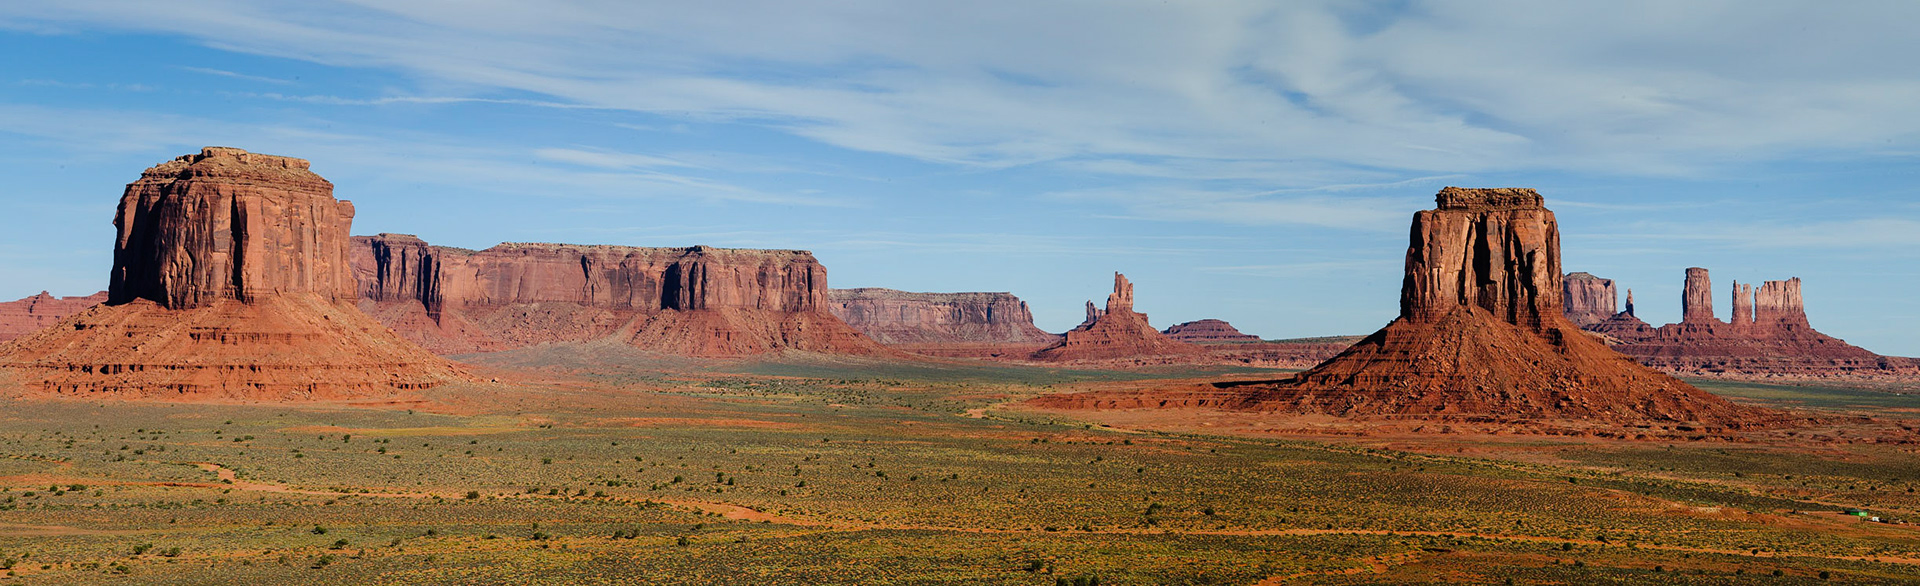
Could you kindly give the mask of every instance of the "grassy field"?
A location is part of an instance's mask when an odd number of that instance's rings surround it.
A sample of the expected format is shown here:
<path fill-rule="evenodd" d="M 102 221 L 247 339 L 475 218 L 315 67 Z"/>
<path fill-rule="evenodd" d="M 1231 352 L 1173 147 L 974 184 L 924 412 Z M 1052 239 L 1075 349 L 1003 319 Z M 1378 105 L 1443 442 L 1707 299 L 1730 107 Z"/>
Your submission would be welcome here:
<path fill-rule="evenodd" d="M 1128 373 L 808 360 L 696 364 L 637 356 L 596 357 L 550 348 L 470 360 L 572 375 L 435 389 L 416 411 L 330 406 L 141 404 L 105 401 L 0 401 L 0 583 L 297 583 L 1028 584 L 1384 584 L 1461 582 L 1539 584 L 1895 584 L 1920 582 L 1920 543 L 1913 525 L 1872 523 L 1840 512 L 1857 506 L 1889 518 L 1920 518 L 1920 468 L 1910 447 L 1883 444 L 1639 443 L 1527 437 L 1317 440 L 1138 431 L 1000 409 L 1008 401 L 1081 384 L 1220 375 L 1270 375 L 1273 371 L 1184 369 Z M 1837 410 L 1892 407 L 1843 394 L 1754 386 L 1716 392 Z"/>

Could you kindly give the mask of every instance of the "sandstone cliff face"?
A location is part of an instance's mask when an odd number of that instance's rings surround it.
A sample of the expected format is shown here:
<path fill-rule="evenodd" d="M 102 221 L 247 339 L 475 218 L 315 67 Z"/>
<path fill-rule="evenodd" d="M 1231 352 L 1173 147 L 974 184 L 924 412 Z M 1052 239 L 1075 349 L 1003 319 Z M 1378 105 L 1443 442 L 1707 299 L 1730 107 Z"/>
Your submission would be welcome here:
<path fill-rule="evenodd" d="M 305 160 L 249 153 L 238 149 L 212 147 L 151 168 L 125 190 L 115 222 L 118 232 L 108 300 L 0 348 L 0 366 L 19 375 L 28 388 L 61 395 L 105 395 L 182 400 L 295 400 L 381 397 L 463 377 L 458 368 L 409 343 L 352 307 L 355 292 L 345 253 L 353 206 L 333 198 L 331 184 L 309 171 Z"/>
<path fill-rule="evenodd" d="M 330 183 L 308 170 L 308 161 L 208 146 L 198 154 L 183 156 L 151 168 L 125 190 L 114 223 L 118 231 L 108 297 L 113 304 L 146 298 L 173 310 L 206 307 L 221 299 L 250 300 L 285 293 L 310 293 L 329 300 L 353 300 L 355 284 L 343 260 L 354 210 L 351 202 L 334 200 Z"/>
<path fill-rule="evenodd" d="M 105 291 L 86 296 L 55 297 L 44 291 L 36 295 L 10 302 L 0 303 L 0 342 L 14 339 L 52 325 L 69 316 L 106 301 L 107 295 Z"/>
<path fill-rule="evenodd" d="M 914 293 L 881 288 L 860 288 L 856 289 L 831 289 L 828 293 L 830 311 L 849 325 L 881 343 L 891 345 L 983 344 L 1047 345 L 1059 337 L 1035 328 L 1031 313 L 1026 303 L 1010 293 Z"/>
<path fill-rule="evenodd" d="M 1704 268 L 1694 267 L 1687 269 L 1682 302 L 1683 323 L 1692 324 L 1719 324 L 1713 308 L 1711 283 L 1708 270 Z"/>
<path fill-rule="evenodd" d="M 1172 326 L 1161 332 L 1169 338 L 1178 341 L 1192 343 L 1215 342 L 1241 342 L 1260 341 L 1259 336 L 1244 334 L 1227 322 L 1216 319 L 1203 319 Z"/>
<path fill-rule="evenodd" d="M 537 343 L 592 340 L 620 334 L 637 346 L 665 352 L 701 356 L 753 354 L 787 349 L 856 354 L 886 353 L 880 347 L 828 314 L 826 270 L 807 251 L 726 249 L 708 247 L 664 248 L 507 242 L 482 251 L 433 246 L 406 234 L 354 238 L 352 263 L 367 310 L 406 335 L 442 353 L 503 350 Z M 685 316 L 674 312 L 718 312 L 709 316 Z"/>
<path fill-rule="evenodd" d="M 1610 279 L 1603 279 L 1584 272 L 1577 272 L 1563 276 L 1563 306 L 1566 317 L 1577 325 L 1584 326 L 1598 323 L 1607 320 L 1617 313 L 1617 297 L 1614 281 Z"/>
<path fill-rule="evenodd" d="M 1510 323 L 1536 329 L 1548 318 L 1560 318 L 1561 277 L 1558 226 L 1539 195 L 1530 189 L 1473 189 L 1445 188 L 1437 195 L 1438 209 L 1418 212 L 1414 220 L 1401 301 L 1401 319 L 1417 322 L 1434 322 L 1462 308 L 1478 307 Z"/>
<path fill-rule="evenodd" d="M 1146 315 L 1133 311 L 1133 284 L 1119 273 L 1115 273 L 1114 290 L 1109 296 L 1105 310 L 1097 313 L 1090 309 L 1090 321 L 1065 333 L 1060 341 L 1033 354 L 1034 359 L 1046 361 L 1108 361 L 1137 359 L 1142 357 L 1206 353 L 1203 348 L 1169 339 L 1150 326 Z"/>
<path fill-rule="evenodd" d="M 1216 406 L 1359 417 L 1473 418 L 1490 421 L 1543 419 L 1740 426 L 1756 413 L 1639 365 L 1583 333 L 1562 315 L 1559 240 L 1556 221 L 1537 193 L 1524 189 L 1449 189 L 1439 192 L 1436 209 L 1416 213 L 1406 263 L 1400 318 L 1326 362 L 1287 380 L 1250 383 L 1219 383 L 1205 389 L 1169 389 L 1169 393 L 1189 392 Z M 1097 405 L 1101 398 L 1069 395 L 1036 399 L 1041 406 Z"/>
<path fill-rule="evenodd" d="M 1767 281 L 1756 287 L 1736 282 L 1732 288 L 1732 320 L 1723 323 L 1693 300 L 1710 281 L 1707 269 L 1690 267 L 1687 272 L 1687 293 L 1683 322 L 1654 328 L 1636 320 L 1615 319 L 1586 327 L 1605 336 L 1613 348 L 1659 370 L 1680 374 L 1742 378 L 1779 378 L 1796 379 L 1905 377 L 1920 374 L 1913 360 L 1881 356 L 1814 330 L 1806 320 L 1800 280 Z"/>

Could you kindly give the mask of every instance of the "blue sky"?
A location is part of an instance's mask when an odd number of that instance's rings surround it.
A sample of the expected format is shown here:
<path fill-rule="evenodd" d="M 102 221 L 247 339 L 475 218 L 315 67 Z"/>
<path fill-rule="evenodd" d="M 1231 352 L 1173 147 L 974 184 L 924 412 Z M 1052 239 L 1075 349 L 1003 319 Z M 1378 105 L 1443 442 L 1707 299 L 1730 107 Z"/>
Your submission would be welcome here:
<path fill-rule="evenodd" d="M 1537 187 L 1560 216 L 1568 270 L 1586 270 L 1633 288 L 1648 322 L 1676 321 L 1683 268 L 1711 267 L 1723 300 L 1729 284 L 1801 276 L 1815 327 L 1882 353 L 1920 356 L 1920 165 L 1919 3 L 1159 2 L 576 2 L 316 1 L 83 1 L 0 4 L 0 170 L 8 179 L 0 225 L 0 297 L 88 293 L 105 287 L 116 198 L 142 168 L 211 144 L 306 158 L 359 208 L 355 233 L 413 232 L 433 243 L 478 248 L 502 241 L 804 248 L 822 258 L 836 287 L 879 286 L 918 291 L 1010 291 L 1028 300 L 1042 329 L 1060 331 L 1080 321 L 1083 300 L 1104 298 L 1112 270 L 1127 272 L 1155 326 L 1213 316 L 1265 337 L 1369 333 L 1394 317 L 1408 220 L 1443 185 Z"/>

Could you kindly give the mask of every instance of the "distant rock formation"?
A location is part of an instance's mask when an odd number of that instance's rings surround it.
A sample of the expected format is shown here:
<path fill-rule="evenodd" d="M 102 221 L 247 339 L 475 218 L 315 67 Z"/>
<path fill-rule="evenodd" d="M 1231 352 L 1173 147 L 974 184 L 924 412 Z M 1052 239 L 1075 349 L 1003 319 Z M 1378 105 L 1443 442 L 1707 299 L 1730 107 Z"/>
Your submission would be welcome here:
<path fill-rule="evenodd" d="M 1156 404 L 1193 405 L 1331 415 L 1358 418 L 1450 418 L 1481 421 L 1556 420 L 1637 424 L 1666 422 L 1669 427 L 1730 427 L 1744 424 L 1756 413 L 1633 362 L 1583 333 L 1562 315 L 1560 243 L 1556 219 L 1531 189 L 1466 189 L 1447 187 L 1436 196 L 1437 208 L 1416 213 L 1407 254 L 1400 318 L 1330 360 L 1292 378 L 1278 381 L 1217 383 L 1201 389 L 1165 389 Z M 1093 394 L 1044 396 L 1033 404 L 1056 407 L 1139 406 L 1143 397 L 1121 398 Z"/>
<path fill-rule="evenodd" d="M 1585 329 L 1601 334 L 1617 350 L 1655 368 L 1671 373 L 1742 378 L 1867 378 L 1920 376 L 1920 364 L 1909 358 L 1881 356 L 1812 329 L 1805 313 L 1800 280 L 1766 281 L 1758 287 L 1735 282 L 1731 289 L 1732 319 L 1722 323 L 1712 311 L 1710 303 L 1710 276 L 1707 268 L 1687 268 L 1682 322 L 1654 328 L 1633 317 L 1630 310 Z"/>
<path fill-rule="evenodd" d="M 1000 292 L 919 293 L 880 288 L 856 288 L 828 290 L 829 309 L 835 316 L 880 343 L 899 347 L 1001 345 L 1043 347 L 1060 338 L 1036 328 L 1028 305 L 1012 294 Z"/>
<path fill-rule="evenodd" d="M 1617 314 L 1617 298 L 1614 281 L 1610 279 L 1603 279 L 1584 272 L 1576 272 L 1563 276 L 1563 305 L 1567 319 L 1582 327 L 1604 321 Z"/>
<path fill-rule="evenodd" d="M 124 192 L 115 221 L 118 230 L 107 302 L 74 314 L 56 325 L 17 339 L 0 350 L 0 365 L 21 374 L 28 387 L 58 394 L 236 400 L 343 399 L 392 395 L 397 391 L 426 387 L 461 376 L 454 366 L 405 341 L 351 307 L 356 294 L 346 255 L 353 204 L 333 199 L 331 184 L 309 170 L 307 161 L 210 146 L 149 169 Z"/>
<path fill-rule="evenodd" d="M 1088 321 L 1065 333 L 1060 341 L 1033 354 L 1034 359 L 1046 361 L 1074 361 L 1121 360 L 1152 356 L 1203 354 L 1205 350 L 1193 345 L 1171 340 L 1149 325 L 1147 315 L 1133 311 L 1133 285 L 1122 274 L 1115 272 L 1114 290 L 1109 296 L 1104 311 L 1096 311 L 1090 301 Z"/>
<path fill-rule="evenodd" d="M 790 349 L 828 353 L 875 355 L 891 353 L 828 313 L 826 271 L 808 251 L 725 249 L 707 247 L 665 248 L 508 242 L 480 251 L 430 245 L 410 235 L 383 234 L 353 239 L 352 267 L 358 277 L 363 309 L 412 339 L 440 353 L 495 351 L 548 342 L 585 341 L 615 336 L 639 348 L 679 355 L 712 357 L 751 355 Z"/>
<path fill-rule="evenodd" d="M 1175 325 L 1161 332 L 1169 338 L 1178 341 L 1191 343 L 1214 342 L 1242 342 L 1259 341 L 1261 337 L 1242 333 L 1226 321 L 1215 319 L 1204 319 Z"/>
<path fill-rule="evenodd" d="M 55 297 L 44 291 L 36 295 L 10 302 L 0 303 L 0 342 L 8 341 L 47 327 L 71 315 L 106 301 L 107 293 L 103 291 L 87 296 Z"/>

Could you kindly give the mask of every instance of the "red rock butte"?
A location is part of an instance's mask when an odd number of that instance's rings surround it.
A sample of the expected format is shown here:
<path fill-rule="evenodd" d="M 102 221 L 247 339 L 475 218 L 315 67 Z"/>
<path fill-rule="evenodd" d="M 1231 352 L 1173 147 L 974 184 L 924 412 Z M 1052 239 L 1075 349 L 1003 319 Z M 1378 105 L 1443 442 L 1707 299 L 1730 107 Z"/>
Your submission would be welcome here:
<path fill-rule="evenodd" d="M 1173 340 L 1191 343 L 1222 342 L 1245 342 L 1260 341 L 1259 336 L 1242 333 L 1226 321 L 1215 319 L 1204 319 L 1173 325 L 1161 333 Z"/>
<path fill-rule="evenodd" d="M 383 234 L 353 239 L 352 265 L 358 277 L 362 308 L 402 334 L 440 353 L 496 351 L 543 343 L 612 339 L 651 351 L 698 357 L 742 356 L 789 350 L 874 356 L 896 355 L 827 313 L 827 270 L 808 251 L 732 249 L 706 247 L 666 248 L 507 242 L 481 251 L 431 245 L 410 235 Z"/>
<path fill-rule="evenodd" d="M 1118 360 L 1142 357 L 1206 353 L 1204 349 L 1168 338 L 1150 325 L 1146 315 L 1133 310 L 1133 284 L 1117 271 L 1114 278 L 1114 290 L 1109 296 L 1104 310 L 1096 309 L 1090 300 L 1087 305 L 1087 320 L 1063 335 L 1062 339 L 1051 346 L 1035 352 L 1034 359 L 1046 361 Z"/>
<path fill-rule="evenodd" d="M 1714 310 L 1711 278 L 1708 269 L 1696 267 L 1686 269 L 1682 299 L 1682 322 L 1653 327 L 1634 316 L 1631 301 L 1628 309 L 1599 322 L 1583 325 L 1587 330 L 1603 335 L 1614 349 L 1661 371 L 1694 375 L 1775 378 L 1906 378 L 1920 373 L 1920 364 L 1910 358 L 1882 356 L 1814 330 L 1806 317 L 1800 278 L 1764 282 L 1758 287 L 1736 282 L 1730 287 L 1730 321 L 1719 321 Z"/>
<path fill-rule="evenodd" d="M 1003 345 L 1045 347 L 1060 337 L 1037 329 L 1027 304 L 1009 292 L 921 293 L 879 288 L 829 289 L 829 310 L 851 326 L 883 344 L 913 348 L 947 346 Z"/>
<path fill-rule="evenodd" d="M 1096 394 L 1045 396 L 1035 404 L 1058 407 L 1113 407 L 1178 404 L 1335 415 L 1352 418 L 1457 418 L 1492 421 L 1539 420 L 1587 420 L 1611 423 L 1686 422 L 1712 427 L 1738 427 L 1765 413 L 1741 407 L 1633 362 L 1575 327 L 1563 316 L 1559 236 L 1556 219 L 1531 189 L 1467 189 L 1448 187 L 1438 193 L 1436 209 L 1417 212 L 1413 220 L 1398 319 L 1328 361 L 1286 380 L 1246 383 L 1218 383 L 1202 389 L 1165 389 L 1163 395 L 1172 399 L 1102 397 Z"/>
<path fill-rule="evenodd" d="M 309 170 L 307 161 L 216 146 L 151 167 L 125 190 L 114 222 L 117 232 L 107 302 L 73 314 L 56 325 L 19 338 L 0 350 L 0 365 L 17 374 L 28 388 L 55 394 L 247 400 L 336 399 L 384 396 L 461 377 L 457 367 L 407 342 L 352 307 L 355 291 L 346 256 L 353 204 L 334 199 L 331 184 Z"/>

